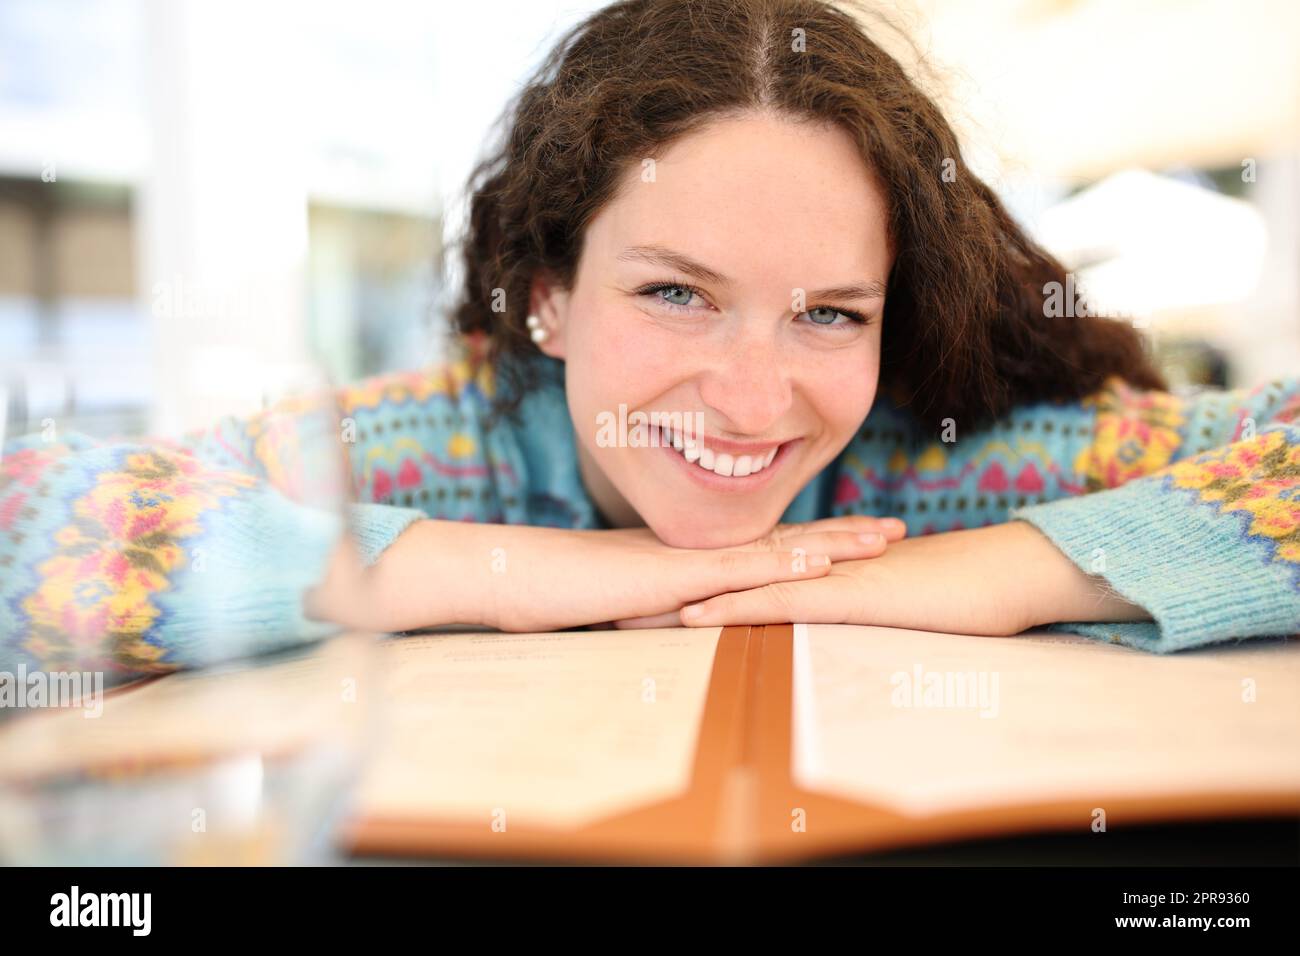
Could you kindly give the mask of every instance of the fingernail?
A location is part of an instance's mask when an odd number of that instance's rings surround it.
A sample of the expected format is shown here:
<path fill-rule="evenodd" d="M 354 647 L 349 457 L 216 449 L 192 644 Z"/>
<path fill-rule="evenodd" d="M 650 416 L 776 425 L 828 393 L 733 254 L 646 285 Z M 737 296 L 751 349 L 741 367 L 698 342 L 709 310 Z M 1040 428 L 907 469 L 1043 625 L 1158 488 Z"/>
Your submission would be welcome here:
<path fill-rule="evenodd" d="M 881 534 L 873 532 L 861 533 L 858 536 L 859 541 L 865 544 L 874 545 L 879 543 L 883 540 L 883 536 Z"/>
<path fill-rule="evenodd" d="M 831 563 L 828 555 L 822 554 L 811 556 L 809 564 L 814 567 L 820 567 L 828 565 Z"/>
<path fill-rule="evenodd" d="M 690 620 L 698 618 L 702 616 L 704 612 L 703 605 L 698 604 L 684 607 L 681 612 L 681 616 L 683 620 Z"/>

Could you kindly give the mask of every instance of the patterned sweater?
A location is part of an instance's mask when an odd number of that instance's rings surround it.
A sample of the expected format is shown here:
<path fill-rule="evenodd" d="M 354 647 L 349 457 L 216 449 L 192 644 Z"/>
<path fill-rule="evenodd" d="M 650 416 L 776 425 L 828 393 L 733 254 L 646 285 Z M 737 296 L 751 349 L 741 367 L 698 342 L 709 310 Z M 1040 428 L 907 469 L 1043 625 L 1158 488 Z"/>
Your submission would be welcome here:
<path fill-rule="evenodd" d="M 29 435 L 7 444 L 0 462 L 0 669 L 105 670 L 110 682 L 264 651 L 323 636 L 333 628 L 304 618 L 300 602 L 345 525 L 370 563 L 418 517 L 576 528 L 601 528 L 602 520 L 580 479 L 559 362 L 537 356 L 543 384 L 524 396 L 518 420 L 489 416 L 491 399 L 505 383 L 475 349 L 431 369 L 376 377 L 338 391 L 328 410 L 291 400 L 244 420 L 229 418 L 180 440 L 97 442 L 78 435 Z M 1154 652 L 1174 651 L 1220 641 L 1300 631 L 1300 379 L 1247 390 L 1179 395 L 1135 390 L 1117 381 L 1081 403 L 1027 405 L 978 433 L 929 437 L 911 416 L 880 398 L 848 447 L 789 505 L 786 522 L 857 513 L 902 516 L 914 536 L 1023 518 L 1042 530 L 1072 561 L 1151 613 L 1154 622 L 1126 624 L 1070 623 L 1068 630 Z M 322 451 L 344 458 L 351 485 L 343 511 L 319 507 Z"/>

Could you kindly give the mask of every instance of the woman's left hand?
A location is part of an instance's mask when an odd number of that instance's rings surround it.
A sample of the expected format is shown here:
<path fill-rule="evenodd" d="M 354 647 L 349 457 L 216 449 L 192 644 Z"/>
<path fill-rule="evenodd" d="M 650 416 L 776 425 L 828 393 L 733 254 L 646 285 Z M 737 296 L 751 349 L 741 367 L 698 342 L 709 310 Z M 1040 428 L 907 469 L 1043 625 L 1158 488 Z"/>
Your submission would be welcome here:
<path fill-rule="evenodd" d="M 691 626 L 757 625 L 796 622 L 862 624 L 981 635 L 1010 635 L 1048 623 L 1075 621 L 1125 621 L 1150 619 L 1144 611 L 1114 594 L 1103 579 L 1085 574 L 1033 526 L 1020 520 L 1005 524 L 913 538 L 893 543 L 878 558 L 834 562 L 828 575 L 812 580 L 776 583 L 752 590 L 723 594 L 683 609 L 680 623 Z"/>

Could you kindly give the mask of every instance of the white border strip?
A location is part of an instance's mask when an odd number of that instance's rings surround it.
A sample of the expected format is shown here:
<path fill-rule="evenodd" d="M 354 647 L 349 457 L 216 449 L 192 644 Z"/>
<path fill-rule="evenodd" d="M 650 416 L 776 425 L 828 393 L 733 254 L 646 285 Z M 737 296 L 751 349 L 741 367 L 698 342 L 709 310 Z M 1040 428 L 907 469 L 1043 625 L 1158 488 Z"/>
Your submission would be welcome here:
<path fill-rule="evenodd" d="M 807 624 L 793 624 L 792 671 L 792 742 L 791 773 L 797 785 L 811 787 L 823 774 L 824 760 L 818 728 L 815 704 L 815 678 Z"/>

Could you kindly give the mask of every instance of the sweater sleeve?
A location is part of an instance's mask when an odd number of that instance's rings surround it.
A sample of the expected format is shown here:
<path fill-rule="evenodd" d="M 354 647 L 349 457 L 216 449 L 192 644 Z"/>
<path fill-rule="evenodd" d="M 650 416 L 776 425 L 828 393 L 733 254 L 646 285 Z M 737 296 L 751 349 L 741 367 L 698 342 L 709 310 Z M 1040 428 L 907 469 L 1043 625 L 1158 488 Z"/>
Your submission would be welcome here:
<path fill-rule="evenodd" d="M 315 583 L 342 529 L 339 514 L 295 503 L 254 473 L 211 462 L 164 443 L 129 441 L 98 442 L 72 433 L 54 442 L 37 435 L 21 438 L 5 447 L 0 475 L 0 670 L 99 671 L 109 683 L 271 650 L 331 633 L 332 628 L 305 618 L 301 594 Z"/>
<path fill-rule="evenodd" d="M 925 435 L 912 417 L 886 400 L 878 403 L 832 473 L 824 513 L 896 515 L 906 519 L 910 534 L 925 534 L 1023 519 L 1041 530 L 1079 567 L 1106 580 L 1120 595 L 1150 612 L 1153 622 L 1118 624 L 1073 621 L 1058 628 L 1155 652 L 1168 652 L 1220 641 L 1300 632 L 1300 380 L 1281 381 L 1250 390 L 1177 393 L 1135 390 L 1114 379 L 1097 394 L 1077 403 L 1041 403 L 1017 407 L 1006 418 L 975 431 L 963 431 L 959 415 L 946 420 L 941 434 Z"/>
<path fill-rule="evenodd" d="M 1122 597 L 1148 610 L 1153 621 L 1123 624 L 1076 622 L 1058 628 L 1155 652 L 1169 652 L 1222 641 L 1300 632 L 1300 397 L 1300 379 L 1248 390 L 1178 395 L 1134 390 L 1116 381 L 1087 403 L 1094 412 L 1091 440 L 1080 449 L 1072 468 L 1085 494 L 1011 510 L 1011 516 L 1035 525 L 1081 569 L 1101 577 Z"/>
<path fill-rule="evenodd" d="M 302 593 L 316 583 L 339 536 L 349 528 L 369 564 L 408 526 L 423 516 L 497 521 L 505 499 L 513 500 L 514 465 L 486 425 L 492 382 L 490 369 L 469 355 L 430 370 L 381 376 L 322 397 L 287 400 L 246 419 L 227 418 L 178 440 L 97 441 L 77 434 L 24 436 L 7 444 L 0 459 L 0 669 L 103 670 L 114 681 L 273 650 L 332 633 L 333 626 L 304 617 Z"/>

